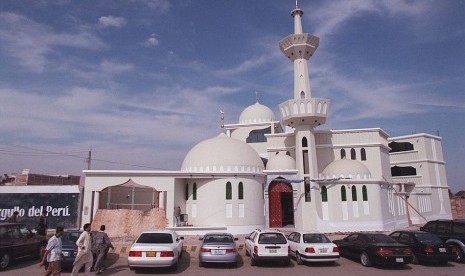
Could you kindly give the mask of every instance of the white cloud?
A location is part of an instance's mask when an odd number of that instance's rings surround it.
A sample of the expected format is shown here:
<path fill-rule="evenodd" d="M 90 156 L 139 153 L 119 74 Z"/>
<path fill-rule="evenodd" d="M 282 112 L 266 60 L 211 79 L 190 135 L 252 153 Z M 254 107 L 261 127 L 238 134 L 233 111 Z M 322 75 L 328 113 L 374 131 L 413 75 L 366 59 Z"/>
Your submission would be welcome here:
<path fill-rule="evenodd" d="M 169 1 L 170 0 L 130 0 L 133 2 L 142 4 L 150 8 L 159 12 L 160 13 L 165 13 L 170 9 L 171 5 Z"/>
<path fill-rule="evenodd" d="M 98 19 L 98 23 L 100 27 L 104 28 L 111 27 L 120 27 L 124 26 L 127 22 L 125 18 L 121 17 L 116 17 L 109 15 L 111 16 L 103 16 Z"/>
<path fill-rule="evenodd" d="M 97 37 L 88 31 L 82 30 L 76 33 L 57 33 L 48 26 L 33 21 L 22 15 L 4 12 L 0 14 L 0 46 L 8 56 L 12 57 L 19 65 L 32 71 L 41 72 L 48 66 L 54 65 L 53 59 L 55 51 L 60 47 L 68 47 L 95 50 L 105 47 L 105 44 Z"/>
<path fill-rule="evenodd" d="M 157 46 L 159 43 L 159 41 L 156 34 L 151 34 L 151 35 L 144 43 L 145 46 L 150 47 Z"/>

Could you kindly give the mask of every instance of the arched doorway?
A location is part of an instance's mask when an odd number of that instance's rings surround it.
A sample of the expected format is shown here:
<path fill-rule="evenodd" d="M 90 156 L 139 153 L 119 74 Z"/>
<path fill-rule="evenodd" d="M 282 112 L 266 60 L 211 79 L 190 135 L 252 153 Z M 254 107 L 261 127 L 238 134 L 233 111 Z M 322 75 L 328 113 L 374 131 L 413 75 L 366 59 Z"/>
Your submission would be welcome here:
<path fill-rule="evenodd" d="M 287 225 L 294 225 L 294 218 L 293 195 L 292 186 L 286 182 L 280 181 L 278 179 L 270 183 L 268 190 L 269 198 L 269 227 L 283 227 Z"/>

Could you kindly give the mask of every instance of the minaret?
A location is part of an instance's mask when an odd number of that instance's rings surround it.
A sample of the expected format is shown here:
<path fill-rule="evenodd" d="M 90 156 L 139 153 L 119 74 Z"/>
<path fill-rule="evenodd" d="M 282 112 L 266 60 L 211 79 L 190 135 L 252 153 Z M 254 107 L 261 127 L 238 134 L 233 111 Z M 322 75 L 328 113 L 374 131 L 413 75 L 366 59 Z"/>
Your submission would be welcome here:
<path fill-rule="evenodd" d="M 316 185 L 310 180 L 318 177 L 318 168 L 315 141 L 314 128 L 325 123 L 329 108 L 330 101 L 327 99 L 313 98 L 311 93 L 308 66 L 308 61 L 315 52 L 319 44 L 319 38 L 310 34 L 303 32 L 301 18 L 304 12 L 298 7 L 297 0 L 295 9 L 291 11 L 291 15 L 294 19 L 294 33 L 287 36 L 279 42 L 280 49 L 287 58 L 293 62 L 294 66 L 294 98 L 279 104 L 279 110 L 284 124 L 294 129 L 295 139 L 295 145 L 296 167 L 298 170 L 298 177 L 311 185 Z M 295 220 L 297 224 L 300 220 L 304 225 L 295 225 L 296 228 L 303 229 L 317 227 L 311 223 L 317 223 L 304 212 L 302 206 L 297 206 L 295 216 L 301 218 Z M 315 205 L 316 193 L 312 192 L 312 198 L 311 203 Z M 305 193 L 304 184 L 301 188 L 301 193 Z"/>

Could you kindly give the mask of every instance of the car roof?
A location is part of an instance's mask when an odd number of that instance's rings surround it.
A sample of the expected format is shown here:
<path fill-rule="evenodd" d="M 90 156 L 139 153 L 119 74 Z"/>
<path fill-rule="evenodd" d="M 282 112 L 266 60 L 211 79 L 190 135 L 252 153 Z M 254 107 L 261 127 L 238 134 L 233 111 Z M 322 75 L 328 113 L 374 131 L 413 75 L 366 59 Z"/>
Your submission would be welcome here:
<path fill-rule="evenodd" d="M 324 233 L 318 231 L 306 230 L 295 230 L 297 231 L 292 231 L 294 232 L 302 234 L 323 234 L 324 236 Z"/>
<path fill-rule="evenodd" d="M 223 235 L 234 236 L 230 233 L 224 232 L 211 232 L 207 233 L 203 236 L 212 235 Z"/>
<path fill-rule="evenodd" d="M 176 234 L 176 232 L 172 230 L 151 230 L 147 231 L 144 231 L 139 234 L 150 233 L 159 233 L 172 234 Z"/>
<path fill-rule="evenodd" d="M 26 225 L 23 223 L 19 222 L 15 223 L 7 222 L 1 222 L 0 225 L 2 226 L 6 225 L 4 226 L 17 225 Z"/>

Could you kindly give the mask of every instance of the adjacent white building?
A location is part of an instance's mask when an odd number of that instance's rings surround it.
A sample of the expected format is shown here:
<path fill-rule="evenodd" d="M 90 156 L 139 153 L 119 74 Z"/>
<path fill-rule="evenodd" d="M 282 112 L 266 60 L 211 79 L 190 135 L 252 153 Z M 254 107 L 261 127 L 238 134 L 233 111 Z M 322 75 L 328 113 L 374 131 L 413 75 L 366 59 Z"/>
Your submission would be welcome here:
<path fill-rule="evenodd" d="M 290 13 L 294 19 L 294 33 L 279 41 L 281 51 L 294 65 L 294 92 L 292 98 L 280 104 L 278 108 L 281 120 L 277 120 L 273 111 L 258 102 L 244 109 L 237 124 L 224 124 L 225 132 L 199 143 L 188 152 L 179 171 L 132 171 L 86 170 L 82 223 L 90 222 L 98 209 L 112 209 L 125 208 L 147 210 L 155 207 L 166 210 L 169 227 L 173 224 L 172 210 L 178 205 L 188 216 L 188 225 L 177 229 L 194 233 L 216 229 L 220 229 L 235 233 L 248 233 L 254 229 L 267 227 L 280 228 L 310 229 L 326 232 L 373 230 L 389 230 L 414 224 L 422 224 L 428 220 L 451 217 L 449 197 L 440 137 L 423 133 L 392 138 L 380 128 L 336 130 L 321 130 L 330 110 L 330 99 L 314 98 L 310 86 L 308 62 L 318 47 L 319 38 L 303 32 L 301 22 L 302 10 L 298 6 Z"/>

